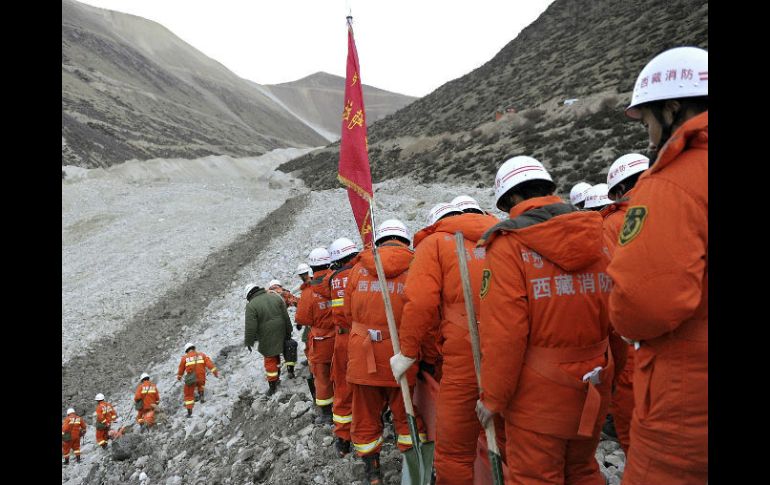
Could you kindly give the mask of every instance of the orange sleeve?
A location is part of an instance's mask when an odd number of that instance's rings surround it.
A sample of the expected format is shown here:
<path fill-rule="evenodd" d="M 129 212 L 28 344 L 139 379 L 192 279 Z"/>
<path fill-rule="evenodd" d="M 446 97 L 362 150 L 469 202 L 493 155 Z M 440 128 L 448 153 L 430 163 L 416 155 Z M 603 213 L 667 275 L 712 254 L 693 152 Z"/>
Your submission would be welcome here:
<path fill-rule="evenodd" d="M 142 385 L 140 384 L 137 388 L 135 392 L 134 399 L 136 401 L 142 399 L 143 395 L 142 397 L 141 389 Z"/>
<path fill-rule="evenodd" d="M 216 373 L 218 371 L 215 365 L 212 360 L 208 355 L 204 354 L 203 353 L 204 359 L 204 363 L 207 369 L 208 368 L 212 373 Z"/>
<path fill-rule="evenodd" d="M 103 409 L 101 405 L 100 405 L 96 407 L 96 420 L 99 422 L 104 422 L 104 413 Z"/>
<path fill-rule="evenodd" d="M 298 302 L 297 309 L 295 315 L 295 323 L 299 325 L 311 325 L 313 321 L 312 313 L 313 301 L 312 289 L 306 287 L 302 292 Z"/>
<path fill-rule="evenodd" d="M 527 293 L 524 270 L 521 260 L 517 257 L 519 251 L 511 250 L 510 236 L 499 236 L 487 247 L 485 271 L 491 271 L 486 294 L 480 299 L 479 326 L 479 333 L 482 357 L 481 362 L 481 380 L 483 392 L 483 402 L 493 412 L 500 413 L 505 410 L 515 393 L 525 354 L 530 329 Z"/>
<path fill-rule="evenodd" d="M 610 320 L 621 335 L 634 340 L 647 340 L 669 333 L 693 315 L 701 301 L 708 249 L 708 218 L 707 207 L 695 200 L 691 194 L 666 179 L 656 178 L 640 186 L 626 214 L 626 221 L 637 211 L 646 209 L 646 215 L 636 236 L 624 245 L 618 245 L 608 269 L 614 284 L 609 300 Z"/>
<path fill-rule="evenodd" d="M 613 382 L 616 382 L 623 370 L 626 364 L 628 349 L 628 344 L 620 338 L 619 334 L 615 330 L 614 328 L 610 327 L 609 336 L 609 345 L 612 353 L 614 365 L 614 370 Z"/>
<path fill-rule="evenodd" d="M 69 418 L 65 418 L 62 425 L 62 433 L 68 432 L 71 428 L 70 422 Z"/>
<path fill-rule="evenodd" d="M 439 322 L 439 310 L 441 303 L 441 291 L 443 284 L 443 278 L 442 269 L 439 264 L 437 240 L 433 238 L 424 240 L 417 248 L 406 279 L 405 296 L 406 301 L 401 318 L 401 326 L 399 330 L 401 352 L 405 357 L 417 358 L 423 341 L 431 333 L 435 334 L 435 328 Z"/>
<path fill-rule="evenodd" d="M 352 302 L 352 296 L 357 290 L 360 277 L 360 274 L 355 265 L 349 274 L 349 279 L 345 291 L 345 297 L 343 306 L 344 318 L 352 327 L 353 320 L 352 307 L 351 300 Z"/>
<path fill-rule="evenodd" d="M 154 386 L 155 392 L 156 390 L 155 394 L 156 398 L 155 397 L 155 402 L 158 403 L 160 402 L 160 394 L 158 388 L 157 390 L 157 386 Z"/>

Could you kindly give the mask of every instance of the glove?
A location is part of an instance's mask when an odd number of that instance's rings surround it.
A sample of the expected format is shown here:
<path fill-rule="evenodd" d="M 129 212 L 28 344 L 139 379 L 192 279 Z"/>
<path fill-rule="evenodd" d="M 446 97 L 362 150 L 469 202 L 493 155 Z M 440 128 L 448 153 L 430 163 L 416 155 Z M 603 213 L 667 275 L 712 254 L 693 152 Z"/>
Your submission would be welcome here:
<path fill-rule="evenodd" d="M 247 350 L 248 348 L 249 352 L 252 352 L 252 347 L 249 345 L 247 345 Z"/>
<path fill-rule="evenodd" d="M 403 374 L 407 371 L 416 360 L 415 358 L 409 358 L 399 353 L 390 358 L 390 364 L 395 380 L 398 382 Z"/>
<path fill-rule="evenodd" d="M 495 413 L 491 411 L 484 405 L 479 398 L 476 405 L 476 413 L 479 420 L 482 426 L 482 427 L 486 428 L 491 421 Z"/>
<path fill-rule="evenodd" d="M 213 374 L 215 375 L 215 377 L 219 379 L 220 378 L 220 374 L 218 373 Z"/>
<path fill-rule="evenodd" d="M 295 328 L 299 331 L 302 330 L 302 326 L 298 324 L 295 324 Z"/>
<path fill-rule="evenodd" d="M 641 342 L 627 338 L 623 336 L 621 336 L 621 339 L 630 345 L 633 345 L 635 350 L 639 350 L 638 349 L 640 346 Z"/>
<path fill-rule="evenodd" d="M 181 380 L 181 375 L 177 375 L 176 380 L 179 381 Z"/>

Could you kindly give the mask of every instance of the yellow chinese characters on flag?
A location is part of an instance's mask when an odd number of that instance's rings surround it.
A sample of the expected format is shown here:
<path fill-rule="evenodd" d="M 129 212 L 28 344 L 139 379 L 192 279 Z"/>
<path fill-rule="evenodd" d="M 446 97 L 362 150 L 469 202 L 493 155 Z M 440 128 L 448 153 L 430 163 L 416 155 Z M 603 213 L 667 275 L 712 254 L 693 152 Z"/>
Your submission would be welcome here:
<path fill-rule="evenodd" d="M 358 59 L 351 22 L 352 18 L 348 16 L 348 51 L 344 103 L 342 113 L 342 122 L 338 176 L 339 181 L 348 188 L 348 195 L 353 213 L 365 248 L 371 247 L 373 238 L 370 214 L 370 206 L 373 195 L 371 176 L 368 154 L 368 146 L 365 111 L 360 76 Z"/>

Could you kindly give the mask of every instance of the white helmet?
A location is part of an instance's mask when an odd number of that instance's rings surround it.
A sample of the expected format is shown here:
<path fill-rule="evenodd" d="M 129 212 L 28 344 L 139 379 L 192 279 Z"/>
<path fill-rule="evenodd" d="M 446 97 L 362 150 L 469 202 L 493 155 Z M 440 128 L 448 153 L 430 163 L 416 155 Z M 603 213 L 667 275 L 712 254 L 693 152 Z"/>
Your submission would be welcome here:
<path fill-rule="evenodd" d="M 636 106 L 648 102 L 669 99 L 677 99 L 689 97 L 708 96 L 708 51 L 695 47 L 678 47 L 667 50 L 654 58 L 641 70 L 634 87 L 631 103 L 626 109 L 625 114 L 632 119 L 641 119 L 641 113 Z"/>
<path fill-rule="evenodd" d="M 451 202 L 451 204 L 455 205 L 459 210 L 464 211 L 467 209 L 475 209 L 483 212 L 477 201 L 471 197 L 466 195 L 461 195 L 454 198 Z"/>
<path fill-rule="evenodd" d="M 184 348 L 184 352 L 186 352 L 191 348 L 196 346 L 193 343 L 189 342 L 185 344 Z"/>
<path fill-rule="evenodd" d="M 649 158 L 643 155 L 635 153 L 631 153 L 622 156 L 613 162 L 608 171 L 607 180 L 608 190 L 612 190 L 615 185 L 633 175 L 644 171 L 649 168 Z"/>
<path fill-rule="evenodd" d="M 95 397 L 96 402 L 97 401 L 100 401 L 105 399 L 104 395 L 102 393 L 98 393 Z"/>
<path fill-rule="evenodd" d="M 389 219 L 382 222 L 377 229 L 375 233 L 375 243 L 384 237 L 391 236 L 398 236 L 404 238 L 411 244 L 411 238 L 405 225 L 400 221 L 396 219 Z"/>
<path fill-rule="evenodd" d="M 74 408 L 68 408 L 66 413 L 68 414 L 75 413 L 75 412 Z"/>
<path fill-rule="evenodd" d="M 141 381 L 146 378 L 147 378 L 151 377 L 145 372 L 143 372 L 140 377 L 140 381 Z"/>
<path fill-rule="evenodd" d="M 248 283 L 244 288 L 244 297 L 248 296 L 249 292 L 254 288 L 259 286 L 253 283 Z"/>
<path fill-rule="evenodd" d="M 545 180 L 553 182 L 551 176 L 539 161 L 529 156 L 516 156 L 505 161 L 498 170 L 495 180 L 495 192 L 496 204 L 500 209 L 499 202 L 501 197 L 512 188 L 524 182 L 531 180 Z"/>
<path fill-rule="evenodd" d="M 428 224 L 432 225 L 444 216 L 451 213 L 460 214 L 463 212 L 453 204 L 449 203 L 440 203 L 433 206 L 429 212 L 428 217 Z"/>
<path fill-rule="evenodd" d="M 581 182 L 572 187 L 570 194 L 570 202 L 574 205 L 585 201 L 586 191 L 591 188 L 591 185 L 585 182 Z"/>
<path fill-rule="evenodd" d="M 585 209 L 601 207 L 612 203 L 614 202 L 607 197 L 608 192 L 608 188 L 607 184 L 601 183 L 593 186 L 586 192 Z"/>
<path fill-rule="evenodd" d="M 299 275 L 307 273 L 312 277 L 313 272 L 309 265 L 305 263 L 300 263 L 297 268 L 295 272 L 295 275 Z"/>
<path fill-rule="evenodd" d="M 311 251 L 308 257 L 309 262 L 310 266 L 321 266 L 330 264 L 331 260 L 330 255 L 326 248 L 321 247 L 315 249 Z"/>
<path fill-rule="evenodd" d="M 347 238 L 343 237 L 337 239 L 329 246 L 329 250 L 331 261 L 334 262 L 359 251 L 354 242 Z"/>
<path fill-rule="evenodd" d="M 279 280 L 275 279 L 272 279 L 268 284 L 268 288 L 270 288 L 274 286 L 282 286 Z"/>

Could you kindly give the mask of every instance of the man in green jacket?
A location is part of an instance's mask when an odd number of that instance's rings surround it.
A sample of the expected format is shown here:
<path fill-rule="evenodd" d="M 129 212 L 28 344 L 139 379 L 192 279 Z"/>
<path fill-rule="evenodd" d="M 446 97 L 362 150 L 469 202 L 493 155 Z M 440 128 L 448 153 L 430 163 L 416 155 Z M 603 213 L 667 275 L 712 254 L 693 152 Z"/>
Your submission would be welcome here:
<path fill-rule="evenodd" d="M 245 314 L 245 345 L 251 353 L 255 341 L 259 342 L 257 351 L 264 356 L 264 363 L 267 380 L 269 385 L 268 396 L 274 394 L 280 381 L 280 357 L 284 348 L 284 341 L 291 338 L 291 324 L 285 303 L 279 295 L 252 284 L 247 286 L 246 293 L 247 304 Z"/>

